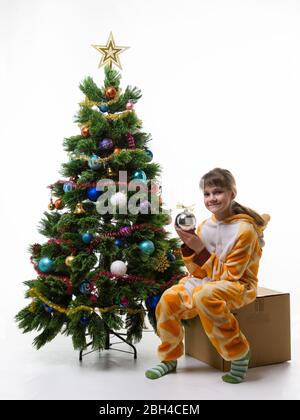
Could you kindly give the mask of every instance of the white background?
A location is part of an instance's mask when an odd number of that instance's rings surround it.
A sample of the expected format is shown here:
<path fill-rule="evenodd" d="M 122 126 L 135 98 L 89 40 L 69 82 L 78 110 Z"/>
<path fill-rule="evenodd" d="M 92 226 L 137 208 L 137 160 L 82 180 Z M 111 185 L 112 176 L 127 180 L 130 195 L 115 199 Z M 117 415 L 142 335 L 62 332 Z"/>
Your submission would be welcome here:
<path fill-rule="evenodd" d="M 62 146 L 63 138 L 80 133 L 73 120 L 83 96 L 77 85 L 89 74 L 101 86 L 104 71 L 97 68 L 101 56 L 90 44 L 105 44 L 111 30 L 118 45 L 131 46 L 120 57 L 123 68 L 122 86 L 135 85 L 142 89 L 143 97 L 135 108 L 144 125 L 144 130 L 152 134 L 151 148 L 155 159 L 163 168 L 163 196 L 166 207 L 172 209 L 175 217 L 177 201 L 196 205 L 197 222 L 209 216 L 203 205 L 198 183 L 204 173 L 217 166 L 231 170 L 237 181 L 238 192 L 237 201 L 258 211 L 271 213 L 272 219 L 265 233 L 266 245 L 260 267 L 260 285 L 291 293 L 293 340 L 295 347 L 299 341 L 300 314 L 298 309 L 300 260 L 298 247 L 300 230 L 298 221 L 299 201 L 298 183 L 300 88 L 300 3 L 295 0 L 260 1 L 174 0 L 109 0 L 0 0 L 0 78 L 1 153 L 0 178 L 2 185 L 0 200 L 1 218 L 1 306 L 0 329 L 1 351 L 12 354 L 11 367 L 18 357 L 17 349 L 23 348 L 31 364 L 49 360 L 47 350 L 36 353 L 30 346 L 31 336 L 22 337 L 13 322 L 13 316 L 25 304 L 23 280 L 35 277 L 27 250 L 28 245 L 45 240 L 37 233 L 37 226 L 49 202 L 49 191 L 46 186 L 61 178 L 59 174 L 61 163 L 68 160 Z M 3 396 L 29 398 L 34 394 L 21 390 L 7 386 Z M 71 342 L 64 349 L 72 356 Z M 8 352 L 5 343 L 17 353 Z M 291 387 L 290 396 L 296 389 Z"/>

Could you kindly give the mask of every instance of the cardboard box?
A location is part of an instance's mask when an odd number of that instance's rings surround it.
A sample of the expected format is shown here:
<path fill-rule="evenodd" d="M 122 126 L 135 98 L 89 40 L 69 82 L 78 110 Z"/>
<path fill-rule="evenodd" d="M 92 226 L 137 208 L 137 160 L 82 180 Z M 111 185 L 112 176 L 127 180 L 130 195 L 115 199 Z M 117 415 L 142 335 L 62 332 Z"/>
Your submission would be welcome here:
<path fill-rule="evenodd" d="M 283 362 L 291 360 L 290 327 L 290 294 L 284 293 L 260 287 L 255 301 L 245 307 L 233 312 L 239 322 L 242 333 L 243 332 L 250 344 L 252 356 L 250 362 L 249 367 L 255 367 Z M 188 321 L 185 325 L 185 353 L 222 371 L 228 371 L 230 368 L 230 362 L 225 361 L 218 353 L 212 345 L 203 329 L 200 319 L 197 317 Z"/>

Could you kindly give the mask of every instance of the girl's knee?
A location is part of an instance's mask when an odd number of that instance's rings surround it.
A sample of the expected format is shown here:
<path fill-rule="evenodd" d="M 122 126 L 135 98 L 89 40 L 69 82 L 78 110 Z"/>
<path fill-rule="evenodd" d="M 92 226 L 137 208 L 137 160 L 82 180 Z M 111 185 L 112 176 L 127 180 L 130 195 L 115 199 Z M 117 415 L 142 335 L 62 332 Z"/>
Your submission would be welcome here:
<path fill-rule="evenodd" d="M 212 295 L 212 291 L 213 289 L 210 284 L 206 283 L 208 284 L 201 285 L 195 288 L 193 294 L 193 302 L 196 307 L 198 307 L 203 304 L 203 302 L 207 297 Z"/>

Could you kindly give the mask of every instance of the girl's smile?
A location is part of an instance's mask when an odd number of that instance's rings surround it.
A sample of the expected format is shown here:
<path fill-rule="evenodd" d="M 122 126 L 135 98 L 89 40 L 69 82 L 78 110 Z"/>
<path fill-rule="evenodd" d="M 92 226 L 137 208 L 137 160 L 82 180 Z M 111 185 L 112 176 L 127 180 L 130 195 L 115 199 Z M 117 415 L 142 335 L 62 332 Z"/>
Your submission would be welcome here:
<path fill-rule="evenodd" d="M 232 192 L 220 187 L 210 187 L 206 186 L 204 190 L 204 203 L 207 209 L 213 213 L 218 220 L 221 220 L 232 215 L 231 205 L 234 195 Z"/>

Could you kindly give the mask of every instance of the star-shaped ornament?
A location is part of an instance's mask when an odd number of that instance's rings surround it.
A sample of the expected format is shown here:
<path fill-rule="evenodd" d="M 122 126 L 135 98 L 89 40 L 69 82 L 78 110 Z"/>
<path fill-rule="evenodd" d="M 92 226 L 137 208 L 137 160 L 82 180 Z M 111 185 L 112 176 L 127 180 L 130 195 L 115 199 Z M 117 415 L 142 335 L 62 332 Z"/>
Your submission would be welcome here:
<path fill-rule="evenodd" d="M 120 46 L 116 46 L 115 43 L 112 32 L 110 34 L 106 45 L 92 45 L 96 50 L 102 54 L 101 60 L 98 67 L 100 68 L 102 66 L 108 64 L 111 68 L 113 63 L 114 64 L 120 68 L 121 69 L 122 69 L 119 57 L 119 54 L 128 49 L 129 47 Z"/>

